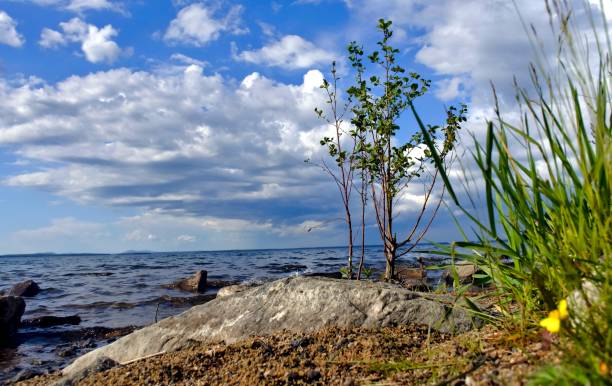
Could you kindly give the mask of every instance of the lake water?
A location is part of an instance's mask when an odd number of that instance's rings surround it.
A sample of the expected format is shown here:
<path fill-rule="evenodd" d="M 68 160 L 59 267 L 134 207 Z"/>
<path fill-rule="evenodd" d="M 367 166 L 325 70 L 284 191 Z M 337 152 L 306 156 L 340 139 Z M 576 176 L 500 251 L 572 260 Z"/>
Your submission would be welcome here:
<path fill-rule="evenodd" d="M 208 279 L 244 282 L 261 282 L 289 276 L 317 272 L 336 272 L 346 264 L 346 248 L 326 248 L 201 252 L 156 253 L 105 255 L 68 255 L 6 256 L 0 257 L 0 289 L 7 289 L 14 284 L 31 278 L 40 285 L 42 292 L 33 298 L 27 298 L 24 319 L 48 315 L 63 316 L 79 314 L 83 322 L 79 326 L 54 327 L 53 332 L 97 326 L 111 327 L 142 326 L 154 323 L 157 312 L 159 319 L 186 311 L 192 304 L 182 301 L 194 295 L 163 286 L 189 276 L 200 270 L 208 270 Z M 22 339 L 19 346 L 9 352 L 0 353 L 0 372 L 9 373 L 7 369 L 12 369 L 11 373 L 24 368 L 28 364 L 41 362 L 38 357 L 44 357 L 49 369 L 63 365 L 67 360 L 54 358 L 57 342 L 39 339 Z M 366 252 L 366 265 L 382 272 L 384 267 L 383 250 L 379 247 L 367 247 Z M 416 255 L 403 259 L 403 263 L 416 266 Z M 28 337 L 29 329 L 21 329 L 20 334 Z M 435 283 L 438 275 L 434 273 L 430 278 Z"/>

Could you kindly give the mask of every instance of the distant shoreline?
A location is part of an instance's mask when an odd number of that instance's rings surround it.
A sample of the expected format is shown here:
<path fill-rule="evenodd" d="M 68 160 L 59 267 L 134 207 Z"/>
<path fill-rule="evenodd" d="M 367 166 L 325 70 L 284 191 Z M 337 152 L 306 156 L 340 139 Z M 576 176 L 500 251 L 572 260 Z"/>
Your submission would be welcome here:
<path fill-rule="evenodd" d="M 89 252 L 83 253 L 75 252 L 63 253 L 53 252 L 33 253 L 11 254 L 0 254 L 0 258 L 11 257 L 33 257 L 56 256 L 108 256 L 131 255 L 142 255 L 166 253 L 203 253 L 226 252 L 243 252 L 266 251 L 299 250 L 333 249 L 348 248 L 345 246 L 321 246 L 319 247 L 300 247 L 278 248 L 262 248 L 240 249 L 224 249 L 202 250 L 168 251 L 127 251 L 116 253 L 95 253 Z M 423 242 L 418 245 L 436 245 L 434 244 L 446 245 L 450 244 L 450 242 Z M 382 245 L 372 244 L 366 244 L 365 248 L 382 248 Z M 358 250 L 363 246 L 359 245 L 354 245 L 355 250 Z"/>

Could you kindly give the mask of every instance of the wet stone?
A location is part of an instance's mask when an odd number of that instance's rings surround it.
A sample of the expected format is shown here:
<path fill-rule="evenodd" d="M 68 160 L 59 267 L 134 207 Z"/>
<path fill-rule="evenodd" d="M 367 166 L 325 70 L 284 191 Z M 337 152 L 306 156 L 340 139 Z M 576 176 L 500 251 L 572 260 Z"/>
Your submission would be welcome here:
<path fill-rule="evenodd" d="M 7 295 L 11 296 L 32 297 L 37 295 L 40 291 L 40 287 L 35 281 L 31 280 L 26 281 L 15 284 L 9 291 Z"/>
<path fill-rule="evenodd" d="M 8 345 L 14 337 L 20 324 L 20 321 L 26 307 L 25 302 L 21 297 L 13 296 L 4 296 L 0 298 L 0 348 Z"/>

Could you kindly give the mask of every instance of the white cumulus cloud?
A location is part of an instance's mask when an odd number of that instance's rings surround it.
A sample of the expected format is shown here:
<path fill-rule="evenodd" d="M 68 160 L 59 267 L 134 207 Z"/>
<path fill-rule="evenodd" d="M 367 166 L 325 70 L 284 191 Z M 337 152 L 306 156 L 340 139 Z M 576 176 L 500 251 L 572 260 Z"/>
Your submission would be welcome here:
<path fill-rule="evenodd" d="M 108 10 L 123 13 L 125 13 L 125 7 L 123 1 L 117 0 L 118 1 L 108 0 L 16 0 L 19 1 L 32 3 L 41 6 L 49 6 L 77 13 L 82 13 L 90 10 L 97 11 Z"/>
<path fill-rule="evenodd" d="M 66 44 L 67 42 L 62 33 L 48 28 L 44 28 L 41 32 L 41 36 L 39 42 L 40 45 L 45 48 L 54 48 Z"/>
<path fill-rule="evenodd" d="M 115 10 L 117 11 L 122 10 L 122 6 L 118 3 L 114 3 L 108 0 L 72 0 L 67 4 L 65 5 L 66 9 L 77 12 L 81 12 L 87 10 Z"/>
<path fill-rule="evenodd" d="M 62 32 L 46 28 L 42 30 L 39 44 L 45 48 L 53 48 L 71 43 L 80 43 L 82 51 L 88 61 L 92 63 L 112 63 L 121 55 L 122 51 L 117 43 L 112 39 L 119 34 L 110 24 L 100 28 L 94 25 L 88 24 L 79 18 L 74 18 L 69 21 L 60 23 L 60 27 Z"/>
<path fill-rule="evenodd" d="M 448 78 L 441 80 L 436 83 L 436 87 L 435 94 L 440 100 L 445 101 L 450 101 L 455 99 L 462 95 L 462 88 L 464 80 L 460 77 L 455 76 L 455 77 Z"/>
<path fill-rule="evenodd" d="M 6 12 L 0 10 L 0 44 L 8 45 L 14 47 L 19 47 L 23 45 L 25 41 L 22 35 L 19 34 L 16 28 L 17 24 Z"/>
<path fill-rule="evenodd" d="M 303 69 L 315 67 L 319 65 L 328 65 L 334 60 L 335 56 L 332 52 L 326 50 L 319 47 L 297 35 L 287 35 L 278 40 L 256 50 L 244 51 L 235 54 L 236 59 L 252 63 L 289 69 Z"/>
<path fill-rule="evenodd" d="M 261 218 L 285 222 L 284 210 L 300 203 L 312 209 L 311 215 L 327 211 L 332 200 L 326 197 L 321 205 L 318 196 L 333 195 L 333 188 L 319 170 L 304 164 L 304 159 L 317 155 L 321 123 L 313 112 L 313 106 L 324 106 L 323 94 L 318 87 L 323 75 L 315 70 L 307 72 L 300 84 L 285 84 L 254 73 L 239 81 L 216 74 L 206 74 L 200 65 L 190 64 L 180 72 L 153 72 L 118 69 L 71 77 L 54 84 L 34 81 L 18 86 L 0 81 L 0 97 L 7 102 L 0 105 L 0 147 L 12 148 L 20 159 L 40 163 L 41 167 L 24 166 L 22 171 L 7 177 L 4 182 L 13 186 L 27 186 L 52 192 L 79 202 L 95 202 L 111 206 L 172 210 L 177 209 L 199 216 L 250 220 Z M 294 220 L 302 222 L 309 211 L 305 211 Z"/>
<path fill-rule="evenodd" d="M 211 41 L 217 40 L 222 32 L 228 32 L 234 34 L 241 34 L 247 31 L 241 27 L 241 15 L 244 9 L 240 6 L 233 6 L 229 11 L 225 17 L 220 18 L 215 16 L 215 10 L 200 3 L 194 3 L 180 10 L 174 20 L 172 20 L 163 37 L 166 42 L 198 46 L 202 46 Z"/>

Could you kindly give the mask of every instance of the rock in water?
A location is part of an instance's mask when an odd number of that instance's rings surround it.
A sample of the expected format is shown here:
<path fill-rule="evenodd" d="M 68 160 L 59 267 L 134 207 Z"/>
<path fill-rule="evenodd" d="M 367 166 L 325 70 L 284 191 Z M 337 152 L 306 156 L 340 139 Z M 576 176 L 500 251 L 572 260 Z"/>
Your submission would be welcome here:
<path fill-rule="evenodd" d="M 40 288 L 38 284 L 32 280 L 26 280 L 28 281 L 21 282 L 13 286 L 9 291 L 7 295 L 11 296 L 32 297 L 36 295 L 40 292 Z"/>
<path fill-rule="evenodd" d="M 82 322 L 80 316 L 76 315 L 59 317 L 55 316 L 45 316 L 33 319 L 29 319 L 22 321 L 21 325 L 25 327 L 36 327 L 45 328 L 54 326 L 65 325 L 78 325 Z"/>
<path fill-rule="evenodd" d="M 460 284 L 467 284 L 473 282 L 473 275 L 478 272 L 478 267 L 473 264 L 465 262 L 456 262 L 455 267 Z M 451 266 L 442 273 L 442 278 L 447 285 L 453 285 L 454 278 Z"/>
<path fill-rule="evenodd" d="M 7 344 L 16 332 L 19 326 L 21 318 L 25 310 L 25 302 L 21 297 L 11 296 L 0 297 L 0 347 Z"/>
<path fill-rule="evenodd" d="M 189 278 L 181 280 L 170 286 L 185 291 L 198 293 L 202 293 L 206 291 L 207 283 L 207 271 L 203 270 L 200 270 L 193 276 Z"/>
<path fill-rule="evenodd" d="M 390 284 L 311 277 L 291 277 L 262 285 L 231 296 L 219 298 L 144 328 L 124 337 L 109 345 L 93 351 L 79 358 L 62 371 L 66 376 L 81 371 L 102 356 L 123 363 L 150 355 L 183 348 L 192 341 L 207 342 L 223 341 L 231 343 L 253 336 L 267 335 L 284 330 L 300 333 L 315 331 L 328 326 L 374 328 L 403 324 L 424 324 L 442 332 L 463 332 L 480 323 L 467 309 L 451 306 L 453 299 L 443 295 L 417 293 Z"/>

